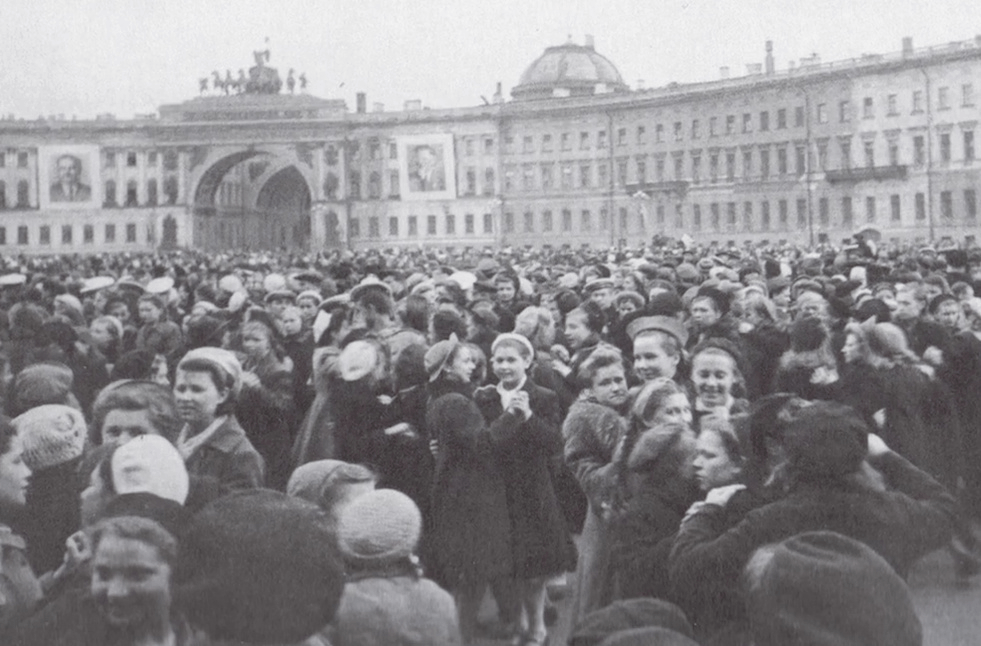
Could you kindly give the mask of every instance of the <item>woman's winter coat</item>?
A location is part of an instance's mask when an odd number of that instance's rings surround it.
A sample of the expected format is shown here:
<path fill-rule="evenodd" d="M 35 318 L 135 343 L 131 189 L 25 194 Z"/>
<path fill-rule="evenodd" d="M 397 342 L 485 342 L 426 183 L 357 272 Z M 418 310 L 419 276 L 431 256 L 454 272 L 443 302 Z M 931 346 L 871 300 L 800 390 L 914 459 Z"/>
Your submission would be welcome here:
<path fill-rule="evenodd" d="M 499 435 L 512 430 L 502 426 L 489 428 L 472 396 L 473 386 L 443 378 L 431 384 L 426 420 L 427 429 L 438 445 L 430 512 L 432 524 L 429 530 L 425 559 L 435 580 L 448 589 L 485 584 L 493 579 L 509 577 L 514 570 L 512 557 L 510 518 L 505 480 L 501 472 L 496 447 L 508 438 Z"/>
<path fill-rule="evenodd" d="M 555 394 L 526 380 L 522 390 L 528 393 L 532 416 L 523 422 L 518 415 L 503 410 L 499 393 L 495 387 L 489 386 L 476 390 L 475 400 L 492 434 L 503 439 L 496 447 L 497 460 L 504 479 L 511 526 L 510 540 L 515 579 L 528 579 L 552 575 L 575 568 L 575 550 L 554 490 L 549 465 L 551 459 L 562 452 L 561 419 L 560 404 Z"/>

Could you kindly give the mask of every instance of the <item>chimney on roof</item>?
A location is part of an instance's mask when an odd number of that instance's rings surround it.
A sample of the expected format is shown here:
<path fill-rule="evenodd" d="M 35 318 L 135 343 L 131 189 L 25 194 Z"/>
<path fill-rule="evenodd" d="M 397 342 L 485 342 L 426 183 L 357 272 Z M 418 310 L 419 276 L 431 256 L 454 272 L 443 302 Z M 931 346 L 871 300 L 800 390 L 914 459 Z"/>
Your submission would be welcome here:
<path fill-rule="evenodd" d="M 767 39 L 765 49 L 766 49 L 765 68 L 766 74 L 771 75 L 774 73 L 775 69 L 773 53 L 773 42 Z"/>
<path fill-rule="evenodd" d="M 902 38 L 902 53 L 903 57 L 907 57 L 913 54 L 913 41 L 912 37 L 907 36 Z"/>
<path fill-rule="evenodd" d="M 585 34 L 585 47 L 591 50 L 595 50 L 594 38 L 592 34 Z"/>
<path fill-rule="evenodd" d="M 728 79 L 730 76 L 730 68 L 727 66 L 722 66 L 719 68 L 720 78 L 724 80 Z"/>
<path fill-rule="evenodd" d="M 356 93 L 356 112 L 359 114 L 363 114 L 367 112 L 367 108 L 366 93 L 362 92 Z"/>
<path fill-rule="evenodd" d="M 496 90 L 493 96 L 494 103 L 502 103 L 504 100 L 502 86 L 502 84 L 499 80 L 496 84 Z"/>

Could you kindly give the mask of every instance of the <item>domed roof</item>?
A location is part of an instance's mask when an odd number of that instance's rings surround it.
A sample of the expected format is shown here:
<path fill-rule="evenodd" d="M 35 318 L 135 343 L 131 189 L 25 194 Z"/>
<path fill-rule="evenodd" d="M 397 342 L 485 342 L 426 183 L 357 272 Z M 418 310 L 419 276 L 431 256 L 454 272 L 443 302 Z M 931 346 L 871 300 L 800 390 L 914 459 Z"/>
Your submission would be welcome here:
<path fill-rule="evenodd" d="M 628 89 L 616 67 L 607 58 L 596 52 L 591 43 L 587 41 L 587 45 L 578 45 L 570 42 L 559 46 L 551 46 L 524 71 L 517 86 L 512 89 L 512 96 L 517 99 L 546 98 L 556 96 L 573 96 L 596 93 L 598 84 L 602 89 L 599 91 L 624 91 Z"/>

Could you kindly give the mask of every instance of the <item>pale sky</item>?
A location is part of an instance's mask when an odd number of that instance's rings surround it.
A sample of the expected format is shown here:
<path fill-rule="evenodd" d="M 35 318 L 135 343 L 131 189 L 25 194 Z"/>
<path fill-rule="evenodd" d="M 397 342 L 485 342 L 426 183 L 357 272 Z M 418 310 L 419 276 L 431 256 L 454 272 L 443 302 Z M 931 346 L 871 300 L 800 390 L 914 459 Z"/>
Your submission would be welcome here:
<path fill-rule="evenodd" d="M 549 45 L 562 44 L 570 36 L 580 45 L 587 33 L 594 35 L 597 50 L 612 61 L 632 88 L 642 78 L 648 87 L 717 79 L 720 65 L 731 66 L 734 75 L 743 74 L 747 63 L 763 61 L 765 40 L 773 40 L 777 68 L 816 52 L 825 61 L 900 50 L 902 36 L 912 36 L 917 47 L 970 39 L 981 32 L 981 12 L 974 0 L 549 0 L 0 0 L 0 113 L 32 119 L 57 113 L 86 119 L 108 111 L 123 119 L 198 96 L 198 79 L 214 70 L 237 70 L 253 65 L 252 50 L 264 49 L 267 36 L 274 66 L 284 78 L 289 67 L 307 73 L 310 94 L 325 98 L 344 98 L 353 111 L 355 92 L 367 92 L 368 103 L 383 102 L 388 110 L 400 109 L 405 100 L 418 99 L 431 108 L 480 105 L 482 95 L 490 98 L 500 80 L 507 96 L 525 68 Z"/>

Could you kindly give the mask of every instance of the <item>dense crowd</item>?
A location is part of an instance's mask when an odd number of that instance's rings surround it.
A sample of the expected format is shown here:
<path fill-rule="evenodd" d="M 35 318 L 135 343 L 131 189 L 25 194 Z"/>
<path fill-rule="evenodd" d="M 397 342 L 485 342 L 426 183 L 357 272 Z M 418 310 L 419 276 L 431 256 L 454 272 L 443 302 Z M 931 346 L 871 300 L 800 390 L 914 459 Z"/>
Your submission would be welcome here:
<path fill-rule="evenodd" d="M 176 252 L 0 259 L 7 273 L 0 275 L 0 400 L 0 643 L 18 646 L 289 644 L 323 645 L 466 644 L 489 638 L 526 646 L 546 644 L 560 598 L 568 597 L 570 645 L 650 644 L 921 644 L 922 632 L 904 577 L 930 551 L 948 549 L 960 580 L 981 572 L 975 527 L 981 508 L 981 248 L 882 247 L 861 238 L 846 248 L 697 246 L 665 242 L 638 249 L 398 250 L 309 254 Z"/>

